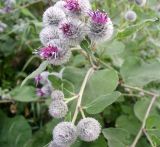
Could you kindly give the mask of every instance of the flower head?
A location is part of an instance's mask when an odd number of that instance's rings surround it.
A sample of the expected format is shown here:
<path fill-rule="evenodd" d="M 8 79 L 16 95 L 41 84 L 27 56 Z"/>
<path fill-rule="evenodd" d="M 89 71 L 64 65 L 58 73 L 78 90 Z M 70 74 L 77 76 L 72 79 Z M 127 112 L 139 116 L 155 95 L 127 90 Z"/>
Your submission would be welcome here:
<path fill-rule="evenodd" d="M 42 97 L 49 97 L 47 96 L 51 95 L 52 89 L 53 89 L 51 85 L 48 83 L 49 84 L 45 84 L 42 88 L 37 88 L 36 91 L 37 96 Z"/>
<path fill-rule="evenodd" d="M 76 19 L 65 19 L 67 20 L 63 20 L 59 25 L 59 34 L 60 38 L 66 42 L 68 44 L 72 46 L 78 45 L 83 39 L 84 37 L 84 24 L 80 21 Z"/>
<path fill-rule="evenodd" d="M 144 0 L 135 0 L 135 3 L 140 6 L 143 7 L 146 3 L 148 1 Z"/>
<path fill-rule="evenodd" d="M 43 20 L 44 26 L 52 25 L 57 26 L 61 20 L 63 20 L 66 16 L 64 12 L 60 9 L 56 7 L 52 6 L 53 7 L 49 7 L 44 13 L 43 16 Z"/>
<path fill-rule="evenodd" d="M 59 37 L 58 32 L 58 28 L 56 27 L 50 26 L 48 26 L 44 28 L 43 27 L 42 31 L 41 31 L 39 36 L 40 36 L 41 43 L 45 46 L 47 46 L 47 45 L 50 41 L 54 39 L 58 39 Z"/>
<path fill-rule="evenodd" d="M 81 10 L 80 6 L 78 2 L 78 0 L 66 0 L 66 4 L 64 6 L 66 9 L 72 12 L 77 12 Z"/>
<path fill-rule="evenodd" d="M 90 19 L 88 24 L 87 31 L 88 37 L 92 40 L 90 41 L 96 42 L 100 42 L 109 40 L 112 37 L 113 33 L 113 25 L 111 20 L 105 12 L 102 12 L 98 10 L 96 11 L 90 11 L 89 13 Z"/>
<path fill-rule="evenodd" d="M 98 11 L 91 11 L 88 13 L 91 18 L 91 20 L 95 23 L 104 25 L 105 24 L 109 21 L 109 19 L 107 13 L 106 13 L 102 11 L 96 10 Z"/>
<path fill-rule="evenodd" d="M 48 47 L 44 47 L 40 49 L 39 54 L 42 59 L 49 59 L 56 58 L 58 52 L 58 48 L 55 46 L 51 46 L 49 45 Z"/>
<path fill-rule="evenodd" d="M 39 74 L 35 77 L 35 81 L 36 85 L 41 84 L 47 84 L 49 82 L 48 79 L 49 72 L 45 71 L 43 72 L 40 74 Z"/>
<path fill-rule="evenodd" d="M 63 100 L 64 99 L 64 95 L 62 91 L 58 90 L 54 90 L 51 95 L 51 97 L 53 101 L 58 100 Z"/>
<path fill-rule="evenodd" d="M 56 141 L 51 141 L 48 147 L 70 147 L 67 145 L 58 145 L 54 142 Z"/>
<path fill-rule="evenodd" d="M 136 21 L 137 17 L 137 15 L 134 11 L 130 10 L 126 12 L 125 15 L 125 19 L 132 22 Z"/>
<path fill-rule="evenodd" d="M 68 110 L 67 104 L 61 100 L 56 100 L 52 102 L 49 107 L 49 112 L 52 117 L 57 118 L 62 118 L 67 114 Z"/>
<path fill-rule="evenodd" d="M 75 126 L 70 122 L 62 122 L 60 123 L 54 128 L 53 133 L 53 138 L 56 144 L 59 145 L 70 145 L 74 143 L 76 141 L 77 137 L 77 130 Z"/>
<path fill-rule="evenodd" d="M 89 142 L 96 140 L 99 136 L 101 132 L 101 127 L 98 121 L 93 118 L 85 118 L 81 120 L 80 121 L 77 126 L 78 136 L 79 136 L 81 140 Z"/>

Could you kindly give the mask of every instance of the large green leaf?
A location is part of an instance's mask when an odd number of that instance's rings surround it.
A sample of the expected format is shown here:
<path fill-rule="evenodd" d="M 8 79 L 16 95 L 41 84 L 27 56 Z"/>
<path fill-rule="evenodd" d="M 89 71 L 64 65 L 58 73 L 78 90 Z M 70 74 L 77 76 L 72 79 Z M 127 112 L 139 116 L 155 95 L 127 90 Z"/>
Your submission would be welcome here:
<path fill-rule="evenodd" d="M 31 138 L 32 132 L 30 127 L 28 123 L 25 118 L 21 116 L 17 116 L 13 118 L 9 118 L 4 115 L 1 111 L 0 113 L 0 118 L 1 116 L 0 123 L 0 147 L 23 147 L 23 146 L 27 140 L 29 140 Z"/>
<path fill-rule="evenodd" d="M 120 92 L 113 92 L 113 93 L 98 97 L 96 99 L 92 99 L 94 100 L 89 104 L 85 106 L 86 111 L 90 114 L 96 114 L 101 112 L 107 107 L 113 103 L 119 98 L 120 94 Z"/>
<path fill-rule="evenodd" d="M 83 101 L 83 106 L 85 106 L 89 104 L 94 100 L 100 97 L 101 96 L 103 96 L 113 92 L 116 88 L 118 84 L 118 76 L 116 71 L 115 70 L 105 69 L 104 70 L 100 70 L 96 71 L 92 74 L 91 78 L 89 79 L 84 92 Z"/>
<path fill-rule="evenodd" d="M 17 87 L 11 91 L 11 95 L 14 100 L 24 102 L 28 102 L 35 101 L 40 97 L 37 97 L 36 93 L 36 89 L 34 87 L 30 86 L 25 86 L 21 87 Z"/>
<path fill-rule="evenodd" d="M 131 57 L 127 59 L 123 65 L 120 71 L 124 81 L 125 81 L 125 83 L 130 85 L 137 86 L 143 86 L 153 81 L 160 80 L 160 62 L 156 61 L 153 61 L 149 63 L 146 63 L 142 62 L 139 58 L 135 57 Z"/>
<path fill-rule="evenodd" d="M 134 112 L 137 118 L 141 121 L 143 121 L 145 115 L 150 103 L 151 99 L 152 98 L 148 99 L 150 98 L 144 98 L 146 99 L 142 99 L 136 102 L 136 104 L 134 106 Z M 158 114 L 157 109 L 156 111 L 156 106 L 154 105 L 151 111 L 151 114 Z"/>
<path fill-rule="evenodd" d="M 103 129 L 102 134 L 103 132 L 104 137 L 108 140 L 108 146 L 111 147 L 127 147 L 130 143 L 130 137 L 129 133 L 125 130 L 120 128 L 106 128 L 108 129 Z"/>
<path fill-rule="evenodd" d="M 33 135 L 33 137 L 28 140 L 26 140 L 26 144 L 22 147 L 45 147 L 43 146 L 48 147 L 47 145 L 51 140 L 52 142 L 52 132 L 54 128 L 58 123 L 59 121 L 55 119 L 53 120 L 45 125 L 45 126 Z"/>

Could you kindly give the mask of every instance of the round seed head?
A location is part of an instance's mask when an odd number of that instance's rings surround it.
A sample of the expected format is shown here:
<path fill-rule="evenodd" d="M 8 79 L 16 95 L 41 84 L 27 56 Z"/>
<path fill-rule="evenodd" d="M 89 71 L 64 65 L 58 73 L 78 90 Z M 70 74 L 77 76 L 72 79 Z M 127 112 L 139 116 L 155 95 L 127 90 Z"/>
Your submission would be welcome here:
<path fill-rule="evenodd" d="M 145 6 L 145 5 L 147 1 L 145 0 L 135 0 L 135 3 L 140 6 L 142 7 Z"/>
<path fill-rule="evenodd" d="M 56 144 L 59 145 L 70 145 L 72 144 L 76 141 L 77 137 L 77 130 L 73 123 L 69 122 L 62 122 L 60 123 L 54 128 L 53 133 L 53 138 Z"/>
<path fill-rule="evenodd" d="M 77 126 L 78 135 L 80 139 L 84 141 L 89 142 L 96 140 L 99 136 L 101 132 L 101 127 L 98 121 L 93 118 L 85 118 L 81 120 L 80 121 Z"/>
<path fill-rule="evenodd" d="M 48 26 L 44 28 L 43 27 L 42 32 L 41 30 L 39 37 L 40 35 L 40 40 L 43 45 L 46 46 L 50 41 L 54 39 L 58 39 L 59 37 L 58 32 L 58 28 L 57 27 L 49 26 Z"/>
<path fill-rule="evenodd" d="M 137 17 L 137 15 L 134 11 L 130 10 L 126 12 L 125 15 L 125 19 L 132 22 L 136 21 Z"/>
<path fill-rule="evenodd" d="M 53 141 L 51 142 L 50 143 L 48 147 L 68 147 L 70 146 L 64 145 L 58 145 Z"/>
<path fill-rule="evenodd" d="M 84 23 L 76 19 L 66 19 L 62 21 L 59 25 L 59 34 L 61 39 L 65 41 L 63 42 L 66 42 L 68 45 L 73 46 L 79 45 L 82 40 L 83 40 L 85 36 L 84 27 Z"/>
<path fill-rule="evenodd" d="M 49 112 L 52 117 L 57 118 L 62 118 L 67 114 L 68 110 L 67 104 L 63 101 L 57 100 L 55 101 L 54 101 L 50 104 L 49 108 Z"/>
<path fill-rule="evenodd" d="M 44 26 L 52 25 L 57 26 L 61 20 L 63 20 L 66 16 L 64 12 L 60 9 L 56 7 L 52 6 L 53 7 L 49 7 L 44 13 L 43 16 L 43 20 Z"/>
<path fill-rule="evenodd" d="M 54 90 L 51 95 L 51 97 L 53 101 L 58 100 L 63 100 L 64 99 L 64 95 L 62 91 L 58 90 Z"/>

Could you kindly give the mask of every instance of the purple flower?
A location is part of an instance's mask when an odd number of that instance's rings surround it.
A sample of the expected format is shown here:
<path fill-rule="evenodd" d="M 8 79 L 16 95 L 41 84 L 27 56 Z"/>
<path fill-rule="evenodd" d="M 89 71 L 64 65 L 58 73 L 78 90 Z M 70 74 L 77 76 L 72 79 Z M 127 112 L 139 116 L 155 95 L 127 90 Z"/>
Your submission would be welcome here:
<path fill-rule="evenodd" d="M 75 12 L 80 11 L 80 7 L 78 1 L 79 0 L 66 0 L 66 4 L 63 6 L 70 11 Z"/>
<path fill-rule="evenodd" d="M 39 84 L 42 79 L 42 76 L 40 74 L 36 76 L 35 79 L 36 86 Z"/>
<path fill-rule="evenodd" d="M 73 27 L 73 23 L 72 25 L 69 21 L 68 23 L 62 23 L 60 29 L 61 29 L 63 33 L 66 37 L 71 36 L 74 34 L 73 29 L 74 25 Z"/>
<path fill-rule="evenodd" d="M 106 13 L 102 11 L 98 10 L 96 11 L 91 11 L 88 13 L 94 23 L 100 24 L 104 25 L 105 24 L 109 21 L 109 17 L 108 17 L 107 13 Z"/>
<path fill-rule="evenodd" d="M 41 88 L 37 88 L 36 91 L 36 95 L 39 97 L 43 97 L 45 94 L 42 90 Z"/>
<path fill-rule="evenodd" d="M 54 57 L 55 59 L 56 57 L 58 52 L 58 48 L 55 46 L 48 45 L 50 46 L 42 48 L 41 48 L 39 52 L 40 57 L 43 59 L 50 59 Z"/>

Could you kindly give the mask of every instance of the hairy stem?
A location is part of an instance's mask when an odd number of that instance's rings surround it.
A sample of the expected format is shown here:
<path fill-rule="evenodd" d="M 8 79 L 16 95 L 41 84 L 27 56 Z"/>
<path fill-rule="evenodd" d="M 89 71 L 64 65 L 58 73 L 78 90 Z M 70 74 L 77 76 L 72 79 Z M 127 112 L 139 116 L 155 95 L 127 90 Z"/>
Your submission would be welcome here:
<path fill-rule="evenodd" d="M 90 76 L 93 72 L 94 71 L 93 67 L 89 69 L 85 77 L 81 87 L 78 95 L 78 99 L 76 107 L 72 121 L 72 123 L 75 123 L 76 120 L 79 112 L 79 108 L 81 107 L 82 98 L 84 90 L 86 86 L 88 80 Z"/>
<path fill-rule="evenodd" d="M 153 95 L 153 96 L 148 107 L 143 120 L 141 127 L 133 142 L 131 146 L 129 147 L 136 147 L 136 145 L 140 138 L 142 134 L 144 129 L 145 129 L 146 122 L 148 117 L 155 102 L 157 98 L 157 95 Z"/>

